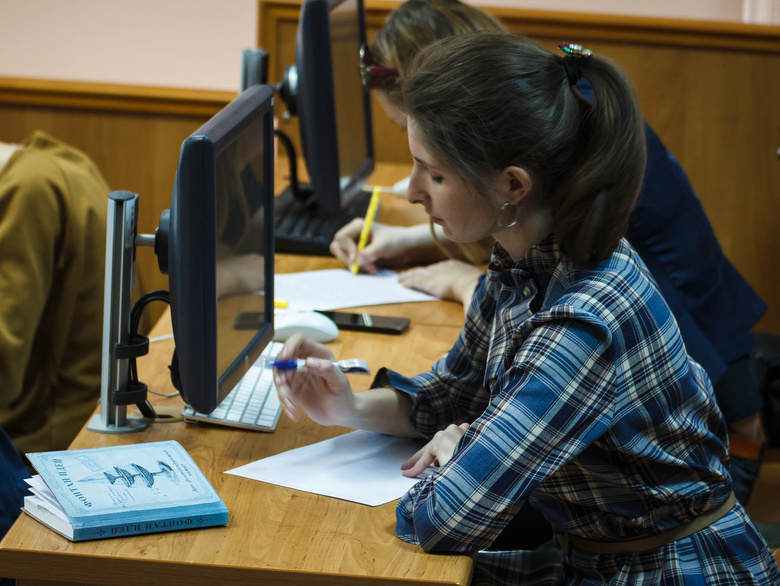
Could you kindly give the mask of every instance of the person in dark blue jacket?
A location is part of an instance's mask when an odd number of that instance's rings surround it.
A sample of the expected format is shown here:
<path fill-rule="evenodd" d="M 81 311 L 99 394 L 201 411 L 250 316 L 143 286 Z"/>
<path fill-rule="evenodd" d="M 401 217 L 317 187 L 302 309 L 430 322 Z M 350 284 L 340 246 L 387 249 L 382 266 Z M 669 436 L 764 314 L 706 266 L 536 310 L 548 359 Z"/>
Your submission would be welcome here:
<path fill-rule="evenodd" d="M 630 220 L 627 238 L 650 269 L 659 288 L 673 312 L 690 356 L 704 367 L 713 384 L 716 399 L 730 430 L 730 455 L 735 494 L 744 506 L 748 503 L 759 469 L 765 441 L 760 419 L 762 400 L 756 372 L 749 358 L 753 343 L 750 331 L 766 310 L 766 305 L 724 255 L 700 201 L 683 170 L 652 129 L 645 124 L 647 163 L 642 190 Z M 349 266 L 354 261 L 365 271 L 374 273 L 379 266 L 398 266 L 409 259 L 430 261 L 430 250 L 440 244 L 439 258 L 450 256 L 449 260 L 403 271 L 398 278 L 404 285 L 463 303 L 466 310 L 484 269 L 475 265 L 474 254 L 485 253 L 476 263 L 486 263 L 491 247 L 473 247 L 453 256 L 454 247 L 442 244 L 444 236 L 433 226 L 396 227 L 374 222 L 369 243 L 358 256 L 356 243 L 363 226 L 362 217 L 351 222 L 336 234 L 330 251 Z M 369 87 L 391 120 L 405 127 L 406 117 L 394 100 L 397 82 L 418 50 L 432 41 L 452 35 L 477 30 L 501 30 L 501 24 L 481 10 L 456 0 L 409 0 L 392 12 L 368 49 L 363 47 L 361 73 L 365 87 Z M 585 99 L 592 99 L 592 90 L 585 79 L 576 86 Z"/>
<path fill-rule="evenodd" d="M 725 256 L 708 219 L 683 170 L 652 129 L 647 124 L 645 128 L 648 159 L 643 187 L 629 222 L 628 239 L 650 270 L 677 321 L 689 354 L 704 367 L 712 381 L 717 402 L 730 428 L 730 459 L 735 492 L 742 503 L 747 505 L 759 471 L 764 441 L 760 418 L 762 400 L 756 370 L 749 357 L 754 344 L 750 330 L 766 311 L 766 305 Z"/>
<path fill-rule="evenodd" d="M 27 492 L 27 485 L 23 479 L 30 477 L 23 460 L 13 443 L 4 430 L 0 427 L 0 539 L 3 538 L 21 512 L 24 497 Z M 10 585 L 14 582 L 7 578 L 0 577 L 0 586 Z"/>

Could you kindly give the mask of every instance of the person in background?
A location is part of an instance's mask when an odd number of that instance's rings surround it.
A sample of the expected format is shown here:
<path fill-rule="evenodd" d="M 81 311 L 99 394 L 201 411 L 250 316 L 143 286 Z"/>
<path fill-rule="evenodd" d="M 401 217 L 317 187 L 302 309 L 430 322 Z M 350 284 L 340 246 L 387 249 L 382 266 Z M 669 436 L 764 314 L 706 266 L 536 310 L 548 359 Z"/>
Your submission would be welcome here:
<path fill-rule="evenodd" d="M 647 161 L 641 193 L 629 220 L 627 238 L 645 262 L 675 316 L 689 355 L 704 367 L 714 385 L 716 398 L 729 426 L 731 465 L 736 495 L 742 504 L 747 506 L 760 468 L 765 440 L 761 424 L 762 399 L 756 372 L 750 356 L 753 344 L 750 330 L 766 311 L 766 305 L 724 255 L 703 208 L 684 171 L 649 125 L 645 124 Z M 400 283 L 443 298 L 462 302 L 466 311 L 489 256 L 489 243 L 450 244 L 437 226 L 396 227 L 374 222 L 370 244 L 357 256 L 356 242 L 363 224 L 362 218 L 354 220 L 336 234 L 330 251 L 348 265 L 354 260 L 369 273 L 384 265 L 394 267 L 437 261 L 428 266 L 416 267 L 399 273 Z M 456 0 L 409 0 L 392 12 L 383 28 L 376 35 L 369 50 L 364 50 L 363 79 L 391 119 L 406 128 L 406 115 L 398 104 L 397 93 L 409 63 L 420 49 L 435 40 L 475 30 L 501 31 L 500 23 L 479 9 Z M 578 92 L 591 101 L 594 93 L 587 78 L 577 83 Z"/>
<path fill-rule="evenodd" d="M 0 425 L 8 434 L 20 453 L 66 449 L 95 409 L 100 395 L 107 200 L 109 187 L 94 163 L 82 152 L 39 130 L 21 144 L 1 143 L 0 152 L 0 382 Z"/>
<path fill-rule="evenodd" d="M 503 33 L 456 34 L 420 49 L 401 82 L 399 100 L 408 116 L 409 145 L 414 162 L 406 200 L 421 205 L 452 242 L 474 242 L 490 236 L 495 242 L 486 277 L 480 281 L 456 344 L 425 373 L 409 378 L 382 368 L 370 390 L 353 394 L 348 378 L 333 365 L 331 349 L 302 336 L 288 341 L 279 354 L 282 359 L 305 358 L 306 372 L 275 371 L 274 377 L 284 410 L 293 419 L 302 411 L 316 422 L 425 439 L 429 442 L 401 468 L 412 478 L 433 464 L 439 467 L 401 498 L 396 509 L 396 535 L 431 552 L 474 552 L 474 584 L 776 584 L 780 572 L 760 534 L 734 497 L 728 467 L 727 430 L 705 370 L 688 355 L 675 319 L 644 264 L 624 236 L 642 182 L 646 157 L 643 118 L 628 80 L 612 62 L 572 44 L 560 44 L 565 56 L 555 55 L 530 41 Z M 560 550 L 484 551 L 528 500 L 552 523 Z M 574 88 L 581 77 L 589 78 L 595 95 L 590 102 Z"/>
<path fill-rule="evenodd" d="M 0 427 L 0 541 L 3 538 L 21 512 L 24 497 L 27 493 L 27 484 L 23 481 L 30 476 L 21 456 L 4 430 Z M 9 578 L 0 578 L 0 586 L 10 586 L 16 582 Z M 4 573 L 0 567 L 0 576 Z"/>
<path fill-rule="evenodd" d="M 21 455 L 17 450 L 7 433 L 0 426 L 0 480 L 0 531 L 0 541 L 4 537 L 22 511 L 22 504 L 24 504 L 24 498 L 27 493 L 27 483 L 23 480 L 30 477 Z M 16 581 L 0 577 L 0 586 L 9 586 Z M 0 576 L 4 573 L 0 567 Z"/>

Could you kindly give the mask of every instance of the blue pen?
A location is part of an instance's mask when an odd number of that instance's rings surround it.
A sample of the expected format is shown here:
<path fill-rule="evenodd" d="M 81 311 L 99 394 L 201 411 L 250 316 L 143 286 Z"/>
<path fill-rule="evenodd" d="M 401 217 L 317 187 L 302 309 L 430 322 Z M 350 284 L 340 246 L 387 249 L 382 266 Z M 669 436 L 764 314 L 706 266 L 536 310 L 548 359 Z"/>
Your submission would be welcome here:
<path fill-rule="evenodd" d="M 306 363 L 305 359 L 283 359 L 271 357 L 265 358 L 265 366 L 271 368 L 282 370 L 295 370 L 301 372 L 306 372 Z M 336 361 L 334 363 L 343 373 L 370 374 L 370 369 L 366 361 L 361 359 L 348 359 L 344 360 Z"/>

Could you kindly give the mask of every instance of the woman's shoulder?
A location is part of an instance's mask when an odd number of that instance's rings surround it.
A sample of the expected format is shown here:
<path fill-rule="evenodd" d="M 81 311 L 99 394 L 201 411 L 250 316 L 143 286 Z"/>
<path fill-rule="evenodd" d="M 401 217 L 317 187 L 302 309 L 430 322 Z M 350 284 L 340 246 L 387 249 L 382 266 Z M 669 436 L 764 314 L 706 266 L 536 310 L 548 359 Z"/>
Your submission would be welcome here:
<path fill-rule="evenodd" d="M 559 311 L 564 310 L 571 313 L 585 313 L 608 324 L 618 324 L 636 319 L 645 314 L 662 313 L 661 319 L 666 320 L 669 312 L 647 268 L 627 241 L 622 240 L 610 257 L 594 266 L 587 267 L 577 266 L 567 261 L 561 263 L 554 273 L 546 295 L 547 301 L 542 309 L 548 311 Z"/>

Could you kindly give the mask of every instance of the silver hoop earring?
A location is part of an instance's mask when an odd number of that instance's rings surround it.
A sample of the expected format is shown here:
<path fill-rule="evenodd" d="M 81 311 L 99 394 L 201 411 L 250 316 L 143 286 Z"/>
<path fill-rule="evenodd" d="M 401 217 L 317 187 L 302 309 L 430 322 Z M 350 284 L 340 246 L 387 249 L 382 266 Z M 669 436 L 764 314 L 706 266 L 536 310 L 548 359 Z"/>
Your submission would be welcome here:
<path fill-rule="evenodd" d="M 520 215 L 520 210 L 518 205 L 512 204 L 508 202 L 504 202 L 499 208 L 496 222 L 497 227 L 503 229 L 510 228 L 514 226 L 518 223 Z M 506 214 L 508 209 L 512 208 L 514 212 L 514 217 L 507 223 L 502 223 L 501 218 L 502 214 Z"/>

